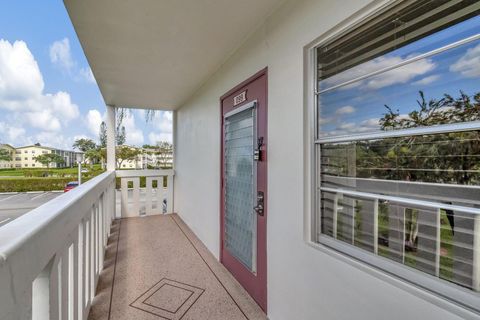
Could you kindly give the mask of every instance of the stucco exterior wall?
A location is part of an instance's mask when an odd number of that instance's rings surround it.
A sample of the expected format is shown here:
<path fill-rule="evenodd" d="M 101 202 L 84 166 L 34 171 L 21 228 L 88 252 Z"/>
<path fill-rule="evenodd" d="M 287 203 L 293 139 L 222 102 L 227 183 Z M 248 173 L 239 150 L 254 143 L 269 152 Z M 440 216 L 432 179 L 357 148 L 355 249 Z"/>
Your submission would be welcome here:
<path fill-rule="evenodd" d="M 304 47 L 349 17 L 369 11 L 381 2 L 336 0 L 291 0 L 284 3 L 243 44 L 192 98 L 177 111 L 175 130 L 175 210 L 218 259 L 219 253 L 220 134 L 220 96 L 261 69 L 268 67 L 268 133 L 269 137 L 268 200 L 268 315 L 270 320 L 313 319 L 460 319 L 459 315 L 449 312 L 456 307 L 412 286 L 338 254 L 328 249 L 321 250 L 310 246 L 304 241 L 304 215 L 306 208 L 304 198 L 304 143 L 304 114 L 305 98 Z"/>

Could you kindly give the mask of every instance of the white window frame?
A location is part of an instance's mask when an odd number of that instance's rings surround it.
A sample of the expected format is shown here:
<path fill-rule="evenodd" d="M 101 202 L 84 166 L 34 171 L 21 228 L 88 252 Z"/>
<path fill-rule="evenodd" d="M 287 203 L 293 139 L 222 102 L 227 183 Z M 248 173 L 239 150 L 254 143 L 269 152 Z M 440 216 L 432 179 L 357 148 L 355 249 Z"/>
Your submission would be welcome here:
<path fill-rule="evenodd" d="M 304 240 L 306 244 L 318 250 L 353 266 L 448 311 L 467 319 L 479 318 L 480 312 L 480 294 L 420 271 L 413 270 L 399 263 L 374 254 L 327 236 L 323 237 L 321 242 L 315 241 L 315 233 L 317 229 L 313 221 L 317 213 L 315 201 L 316 182 L 320 174 L 316 169 L 315 149 L 319 143 L 362 140 L 382 137 L 395 137 L 416 134 L 430 134 L 455 131 L 480 130 L 480 122 L 463 123 L 431 127 L 402 130 L 397 132 L 362 134 L 354 136 L 316 139 L 318 131 L 317 124 L 318 117 L 317 112 L 317 62 L 316 49 L 332 39 L 350 31 L 359 25 L 375 17 L 387 8 L 398 3 L 402 0 L 382 0 L 361 10 L 304 47 L 304 183 Z"/>

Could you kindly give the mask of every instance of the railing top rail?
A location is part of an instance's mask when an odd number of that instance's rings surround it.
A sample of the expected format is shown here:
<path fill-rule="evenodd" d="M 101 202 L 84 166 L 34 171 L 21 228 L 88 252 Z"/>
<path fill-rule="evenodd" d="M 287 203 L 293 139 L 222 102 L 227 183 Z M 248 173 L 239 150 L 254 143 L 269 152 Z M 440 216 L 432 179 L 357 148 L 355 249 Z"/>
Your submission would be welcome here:
<path fill-rule="evenodd" d="M 327 174 L 322 174 L 329 179 L 342 180 L 357 182 L 360 181 L 368 182 L 389 184 L 408 185 L 413 185 L 420 186 L 426 188 L 444 189 L 449 191 L 453 188 L 458 189 L 469 189 L 476 190 L 480 191 L 480 185 L 467 185 L 463 184 L 441 183 L 414 181 L 392 180 L 372 178 L 366 178 L 352 177 L 331 175 Z"/>
<path fill-rule="evenodd" d="M 163 176 L 173 176 L 174 174 L 174 170 L 172 169 L 157 169 L 159 170 L 151 169 L 146 169 L 144 170 L 116 170 L 116 176 L 119 177 L 149 177 L 156 176 L 154 177 Z"/>
<path fill-rule="evenodd" d="M 0 228 L 0 264 L 4 263 L 10 255 L 21 247 L 27 242 L 46 229 L 48 225 L 68 211 L 74 206 L 78 206 L 81 202 L 85 202 L 85 206 L 91 206 L 93 202 L 93 197 L 98 197 L 108 186 L 114 179 L 116 172 L 110 171 L 102 174 L 90 180 L 71 191 L 56 198 L 50 201 L 5 225 Z M 76 217 L 80 219 L 84 217 Z"/>
<path fill-rule="evenodd" d="M 372 193 L 356 191 L 344 189 L 332 188 L 324 187 L 320 187 L 320 190 L 326 192 L 343 194 L 362 198 L 371 199 L 380 199 L 402 204 L 413 206 L 422 207 L 432 208 L 437 209 L 443 209 L 462 212 L 471 214 L 476 215 L 480 215 L 480 209 L 473 208 L 454 205 L 445 204 L 437 202 L 413 199 Z"/>

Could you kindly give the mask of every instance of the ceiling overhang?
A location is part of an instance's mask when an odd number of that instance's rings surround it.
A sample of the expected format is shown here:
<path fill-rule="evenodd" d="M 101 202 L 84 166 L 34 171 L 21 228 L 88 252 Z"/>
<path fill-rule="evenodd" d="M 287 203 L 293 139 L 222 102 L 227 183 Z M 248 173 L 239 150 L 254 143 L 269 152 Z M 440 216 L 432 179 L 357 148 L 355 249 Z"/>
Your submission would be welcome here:
<path fill-rule="evenodd" d="M 121 0 L 63 0 L 106 104 L 118 107 L 129 107 L 174 110 L 182 105 L 222 64 L 276 7 L 281 0 Z"/>

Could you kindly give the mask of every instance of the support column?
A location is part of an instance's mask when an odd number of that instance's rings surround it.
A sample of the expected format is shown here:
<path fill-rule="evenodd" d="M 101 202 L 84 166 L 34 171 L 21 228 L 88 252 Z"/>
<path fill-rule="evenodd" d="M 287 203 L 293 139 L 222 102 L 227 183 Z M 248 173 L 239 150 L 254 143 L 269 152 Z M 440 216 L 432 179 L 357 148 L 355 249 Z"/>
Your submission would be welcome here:
<path fill-rule="evenodd" d="M 107 171 L 114 171 L 116 167 L 116 160 L 115 149 L 116 141 L 115 136 L 116 122 L 116 118 L 115 107 L 107 105 L 107 117 L 106 121 L 107 137 Z"/>
<path fill-rule="evenodd" d="M 177 112 L 178 111 L 174 110 L 172 112 L 172 145 L 173 149 L 172 154 L 172 168 L 175 169 L 176 159 L 176 154 L 177 134 Z"/>
<path fill-rule="evenodd" d="M 177 133 L 178 125 L 177 111 L 173 109 L 172 114 L 172 144 L 173 148 L 172 153 L 172 168 L 175 176 L 176 163 L 177 155 Z M 174 180 L 174 176 L 172 176 L 167 178 L 167 186 L 169 194 L 169 200 L 167 200 L 167 206 L 167 213 L 169 208 L 171 213 L 175 212 L 175 196 L 174 198 L 175 191 Z M 168 202 L 170 200 L 170 205 Z"/>

